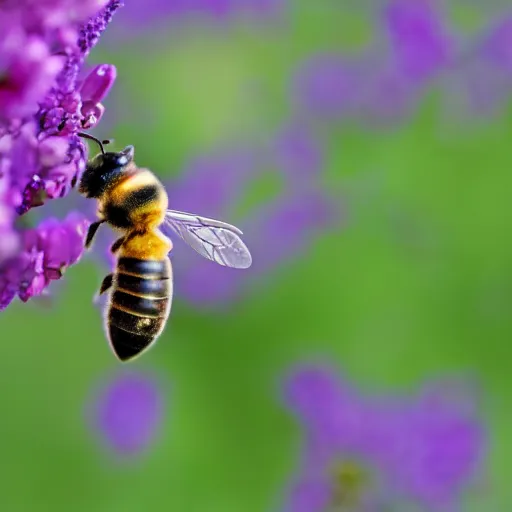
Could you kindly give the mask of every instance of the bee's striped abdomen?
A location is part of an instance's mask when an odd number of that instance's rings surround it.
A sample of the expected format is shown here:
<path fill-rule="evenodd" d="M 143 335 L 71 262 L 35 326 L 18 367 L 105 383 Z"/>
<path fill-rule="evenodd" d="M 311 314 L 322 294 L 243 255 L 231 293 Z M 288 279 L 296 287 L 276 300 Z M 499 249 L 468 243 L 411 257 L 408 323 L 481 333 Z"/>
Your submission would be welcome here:
<path fill-rule="evenodd" d="M 119 259 L 114 280 L 107 320 L 107 329 L 111 345 L 116 355 L 124 361 L 134 358 L 149 347 L 161 333 L 168 318 L 172 297 L 172 273 L 169 258 L 161 261 L 122 257 Z"/>

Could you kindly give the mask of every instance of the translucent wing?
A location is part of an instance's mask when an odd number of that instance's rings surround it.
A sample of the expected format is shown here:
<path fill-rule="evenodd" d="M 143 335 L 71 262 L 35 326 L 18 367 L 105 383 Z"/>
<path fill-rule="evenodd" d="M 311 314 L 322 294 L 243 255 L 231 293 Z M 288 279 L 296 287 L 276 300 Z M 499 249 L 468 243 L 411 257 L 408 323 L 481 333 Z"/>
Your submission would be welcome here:
<path fill-rule="evenodd" d="M 202 256 L 223 266 L 244 269 L 251 266 L 252 258 L 248 249 L 239 236 L 243 233 L 236 227 L 220 221 L 199 216 L 194 214 L 171 210 L 167 210 L 164 226 L 168 226 L 191 247 Z"/>

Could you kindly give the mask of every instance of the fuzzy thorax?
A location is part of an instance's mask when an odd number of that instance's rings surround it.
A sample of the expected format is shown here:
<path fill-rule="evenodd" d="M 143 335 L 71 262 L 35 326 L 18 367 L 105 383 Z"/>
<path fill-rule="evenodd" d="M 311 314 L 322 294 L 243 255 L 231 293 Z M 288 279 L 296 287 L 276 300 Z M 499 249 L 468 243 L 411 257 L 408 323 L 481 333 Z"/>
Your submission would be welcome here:
<path fill-rule="evenodd" d="M 172 248 L 172 242 L 158 230 L 152 230 L 139 233 L 137 231 L 130 234 L 122 245 L 118 254 L 119 257 L 133 258 L 141 260 L 164 260 Z"/>

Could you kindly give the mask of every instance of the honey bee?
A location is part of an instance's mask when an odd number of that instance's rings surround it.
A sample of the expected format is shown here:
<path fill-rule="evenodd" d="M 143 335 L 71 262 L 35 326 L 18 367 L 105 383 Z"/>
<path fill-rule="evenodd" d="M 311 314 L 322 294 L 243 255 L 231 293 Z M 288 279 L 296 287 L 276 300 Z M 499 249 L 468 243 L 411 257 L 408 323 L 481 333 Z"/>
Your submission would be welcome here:
<path fill-rule="evenodd" d="M 106 223 L 122 235 L 111 246 L 111 252 L 117 256 L 116 270 L 105 277 L 100 287 L 99 295 L 109 291 L 109 301 L 105 315 L 105 328 L 113 353 L 122 361 L 132 360 L 146 351 L 153 345 L 164 329 L 170 312 L 173 290 L 171 261 L 168 256 L 173 246 L 171 241 L 164 233 L 167 227 L 202 256 L 221 265 L 243 269 L 250 267 L 252 260 L 250 252 L 239 236 L 243 234 L 238 228 L 217 220 L 205 218 L 198 215 L 168 209 L 168 196 L 163 185 L 150 170 L 137 167 L 134 161 L 134 147 L 130 145 L 119 152 L 105 152 L 101 141 L 82 132 L 80 136 L 93 140 L 99 145 L 101 152 L 89 161 L 79 183 L 78 191 L 84 196 L 98 200 L 98 220 L 90 225 L 84 247 L 89 248 L 100 225 Z"/>

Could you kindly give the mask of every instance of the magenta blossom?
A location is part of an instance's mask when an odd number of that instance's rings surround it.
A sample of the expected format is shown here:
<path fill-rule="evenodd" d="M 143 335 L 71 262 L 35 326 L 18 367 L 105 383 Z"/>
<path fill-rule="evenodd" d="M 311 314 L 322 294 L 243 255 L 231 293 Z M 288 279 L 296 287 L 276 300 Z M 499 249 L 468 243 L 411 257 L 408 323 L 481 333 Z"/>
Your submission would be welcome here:
<path fill-rule="evenodd" d="M 485 436 L 484 427 L 475 412 L 472 397 L 451 392 L 454 388 L 450 384 L 426 388 L 414 397 L 376 397 L 364 396 L 326 367 L 307 366 L 294 370 L 286 385 L 286 398 L 288 405 L 297 416 L 305 432 L 305 442 L 300 470 L 290 490 L 285 507 L 286 512 L 321 512 L 340 510 L 363 512 L 407 509 L 419 506 L 421 510 L 440 511 L 456 510 L 464 491 L 475 481 L 484 458 Z"/>
<path fill-rule="evenodd" d="M 82 253 L 89 222 L 82 214 L 71 212 L 64 221 L 51 218 L 45 220 L 35 229 L 24 230 L 21 234 L 21 248 L 20 253 L 4 262 L 0 276 L 0 310 L 6 308 L 17 295 L 24 303 L 33 296 L 40 295 L 52 281 L 60 279 L 67 267 L 77 262 Z"/>
<path fill-rule="evenodd" d="M 27 0 L 0 2 L 0 232 L 2 239 L 0 254 L 1 309 L 5 308 L 17 294 L 24 301 L 43 292 L 51 281 L 60 277 L 63 269 L 80 258 L 82 250 L 77 243 L 86 228 L 87 220 L 72 214 L 63 222 L 53 220 L 44 222 L 36 229 L 21 231 L 16 222 L 17 217 L 49 200 L 64 197 L 78 181 L 86 164 L 86 148 L 77 133 L 96 126 L 105 110 L 102 101 L 112 86 L 116 75 L 115 67 L 106 63 L 86 72 L 83 68 L 85 59 L 120 5 L 121 0 L 44 0 L 35 3 Z"/>

